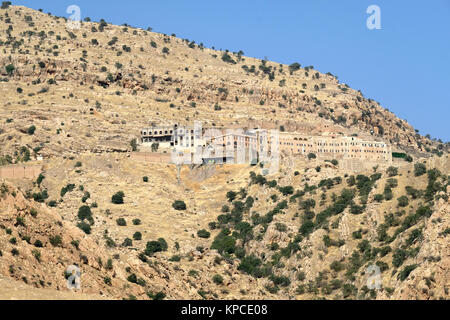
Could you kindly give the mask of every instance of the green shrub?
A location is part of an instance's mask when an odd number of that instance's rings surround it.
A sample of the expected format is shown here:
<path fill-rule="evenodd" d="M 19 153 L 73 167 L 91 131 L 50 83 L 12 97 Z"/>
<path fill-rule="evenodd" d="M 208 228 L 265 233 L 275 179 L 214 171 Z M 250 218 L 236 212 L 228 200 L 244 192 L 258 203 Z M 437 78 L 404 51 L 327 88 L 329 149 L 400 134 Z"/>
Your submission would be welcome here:
<path fill-rule="evenodd" d="M 42 242 L 40 240 L 36 240 L 34 243 L 34 246 L 38 248 L 42 248 L 43 246 Z"/>
<path fill-rule="evenodd" d="M 141 232 L 137 232 L 133 234 L 133 239 L 138 241 L 142 240 L 142 236 Z"/>
<path fill-rule="evenodd" d="M 390 188 L 388 189 L 396 188 L 398 185 L 398 180 L 394 178 L 389 178 L 387 181 L 386 187 L 384 188 Z"/>
<path fill-rule="evenodd" d="M 280 276 L 272 275 L 271 274 L 270 279 L 274 284 L 276 286 L 280 286 L 285 287 L 289 286 L 291 282 L 289 278 L 285 276 Z"/>
<path fill-rule="evenodd" d="M 78 217 L 81 221 L 85 220 L 85 219 L 91 223 L 91 225 L 94 224 L 94 220 L 93 219 L 91 210 L 89 206 L 83 206 L 79 208 L 78 213 Z"/>
<path fill-rule="evenodd" d="M 374 200 L 378 202 L 382 202 L 384 199 L 384 198 L 383 194 L 377 194 L 374 196 Z"/>
<path fill-rule="evenodd" d="M 36 127 L 34 125 L 30 126 L 27 130 L 27 134 L 30 135 L 34 135 L 35 131 L 36 131 Z"/>
<path fill-rule="evenodd" d="M 394 267 L 400 267 L 407 258 L 408 256 L 407 251 L 406 251 L 402 249 L 398 249 L 394 252 L 393 256 L 393 260 L 392 263 Z"/>
<path fill-rule="evenodd" d="M 125 196 L 124 192 L 120 191 L 118 192 L 112 196 L 112 203 L 115 204 L 124 204 L 124 196 Z"/>
<path fill-rule="evenodd" d="M 2 4 L 1 9 L 8 9 L 9 7 L 10 5 L 11 7 L 12 3 L 11 1 L 3 1 Z"/>
<path fill-rule="evenodd" d="M 409 205 L 409 201 L 408 197 L 404 196 L 402 196 L 397 199 L 398 203 L 398 206 L 401 207 L 405 207 Z"/>
<path fill-rule="evenodd" d="M 288 186 L 284 187 L 280 187 L 279 190 L 284 196 L 291 195 L 294 193 L 294 188 L 291 186 Z"/>
<path fill-rule="evenodd" d="M 398 168 L 396 167 L 391 166 L 387 169 L 387 173 L 389 177 L 397 176 L 398 174 Z"/>
<path fill-rule="evenodd" d="M 217 274 L 213 276 L 213 282 L 218 285 L 222 285 L 223 283 L 223 277 L 221 275 Z"/>
<path fill-rule="evenodd" d="M 285 224 L 281 223 L 276 223 L 276 230 L 280 232 L 286 232 L 287 230 L 287 226 Z"/>
<path fill-rule="evenodd" d="M 352 238 L 355 239 L 362 239 L 362 229 L 360 229 L 358 230 L 353 232 L 352 234 Z"/>
<path fill-rule="evenodd" d="M 75 189 L 75 185 L 73 184 L 68 184 L 68 185 L 62 188 L 60 193 L 61 197 L 64 197 L 66 193 L 71 192 Z"/>
<path fill-rule="evenodd" d="M 238 270 L 242 271 L 250 275 L 257 276 L 260 272 L 259 268 L 263 262 L 253 254 L 242 259 L 241 262 L 238 267 Z"/>
<path fill-rule="evenodd" d="M 166 296 L 166 294 L 162 292 L 159 292 L 155 294 L 151 292 L 148 292 L 147 294 L 149 297 L 150 298 L 154 300 L 163 300 Z"/>
<path fill-rule="evenodd" d="M 77 227 L 79 228 L 87 234 L 91 234 L 91 225 L 83 221 L 78 223 L 77 222 Z"/>
<path fill-rule="evenodd" d="M 14 65 L 10 64 L 6 66 L 5 65 L 5 69 L 7 73 L 7 74 L 11 76 L 13 73 L 15 69 Z"/>
<path fill-rule="evenodd" d="M 330 269 L 336 272 L 340 272 L 340 271 L 344 270 L 344 264 L 342 262 L 338 261 L 334 261 L 332 264 L 331 262 Z"/>
<path fill-rule="evenodd" d="M 179 255 L 175 255 L 173 256 L 168 260 L 172 262 L 177 262 L 181 261 L 181 256 Z"/>
<path fill-rule="evenodd" d="M 134 274 L 130 274 L 127 278 L 127 279 L 129 282 L 137 284 L 137 278 L 136 274 L 132 273 Z"/>
<path fill-rule="evenodd" d="M 203 229 L 201 231 L 200 229 L 197 233 L 197 236 L 201 238 L 207 239 L 209 238 L 211 234 L 207 230 Z"/>
<path fill-rule="evenodd" d="M 50 242 L 54 247 L 58 247 L 62 245 L 62 240 L 61 236 L 57 235 L 55 236 L 50 236 L 49 239 Z"/>
<path fill-rule="evenodd" d="M 155 253 L 165 251 L 167 251 L 167 244 L 165 240 L 161 238 L 157 240 L 159 241 L 153 241 L 147 242 L 146 246 L 145 253 L 147 256 L 151 256 Z"/>
<path fill-rule="evenodd" d="M 122 247 L 128 247 L 132 246 L 132 240 L 130 238 L 126 238 L 122 244 Z"/>
<path fill-rule="evenodd" d="M 120 226 L 126 226 L 127 224 L 125 219 L 123 218 L 118 218 L 116 221 L 117 225 Z"/>
<path fill-rule="evenodd" d="M 424 175 L 427 172 L 426 167 L 424 164 L 420 163 L 416 163 L 414 166 L 414 173 L 416 177 Z"/>
<path fill-rule="evenodd" d="M 404 268 L 398 275 L 398 279 L 401 281 L 404 281 L 410 274 L 413 270 L 417 268 L 418 265 L 416 264 L 412 265 L 409 265 Z"/>
<path fill-rule="evenodd" d="M 349 283 L 345 284 L 344 285 L 342 288 L 343 297 L 346 298 L 350 296 L 352 296 L 356 295 L 358 290 L 357 289 L 353 284 L 347 284 Z"/>
<path fill-rule="evenodd" d="M 230 55 L 226 52 L 224 52 L 222 56 L 222 61 L 227 62 L 225 63 L 236 64 L 236 61 L 233 60 Z"/>
<path fill-rule="evenodd" d="M 385 200 L 387 200 L 388 201 L 393 199 L 393 194 L 392 189 L 386 186 L 385 190 L 384 191 L 384 196 Z"/>
<path fill-rule="evenodd" d="M 180 200 L 176 200 L 172 205 L 172 206 L 175 210 L 182 211 L 186 210 L 187 208 L 185 202 Z"/>
<path fill-rule="evenodd" d="M 365 209 L 365 206 L 360 206 L 356 204 L 353 202 L 350 207 L 350 213 L 355 214 L 353 215 L 358 215 L 363 213 Z"/>
<path fill-rule="evenodd" d="M 405 189 L 408 195 L 412 197 L 414 199 L 418 199 L 421 195 L 421 191 L 413 188 L 414 187 L 408 186 L 406 186 Z"/>
<path fill-rule="evenodd" d="M 303 236 L 307 236 L 308 234 L 312 233 L 315 227 L 315 226 L 314 222 L 308 220 L 304 222 L 300 228 L 299 231 Z"/>
<path fill-rule="evenodd" d="M 236 198 L 237 197 L 237 193 L 233 191 L 229 191 L 226 195 L 227 198 L 229 202 L 233 202 Z"/>
<path fill-rule="evenodd" d="M 130 146 L 132 147 L 132 151 L 134 152 L 137 151 L 137 141 L 138 140 L 134 139 L 132 141 L 131 139 Z"/>
<path fill-rule="evenodd" d="M 301 67 L 302 66 L 298 63 L 296 62 L 290 65 L 289 66 L 289 71 L 291 75 L 296 71 L 300 69 Z"/>
<path fill-rule="evenodd" d="M 161 247 L 163 251 L 167 251 L 168 247 L 168 245 L 165 239 L 161 238 L 159 238 L 158 241 L 161 245 Z"/>
<path fill-rule="evenodd" d="M 211 246 L 211 249 L 215 249 L 219 251 L 218 252 L 222 254 L 226 253 L 231 254 L 235 252 L 236 248 L 236 239 L 232 236 L 229 235 L 230 231 L 228 229 L 224 229 L 217 235 Z"/>

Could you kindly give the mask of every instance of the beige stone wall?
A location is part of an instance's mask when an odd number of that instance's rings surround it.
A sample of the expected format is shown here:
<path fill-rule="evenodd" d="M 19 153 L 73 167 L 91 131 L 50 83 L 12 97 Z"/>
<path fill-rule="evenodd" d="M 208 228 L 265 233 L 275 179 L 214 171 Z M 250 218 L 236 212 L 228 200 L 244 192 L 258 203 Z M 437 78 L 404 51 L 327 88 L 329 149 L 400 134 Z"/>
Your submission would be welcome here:
<path fill-rule="evenodd" d="M 391 147 L 386 143 L 379 141 L 365 141 L 352 137 L 315 136 L 309 136 L 296 133 L 280 133 L 279 141 L 280 145 L 280 151 L 289 154 L 299 154 L 306 155 L 310 153 L 314 153 L 321 158 L 346 159 L 360 159 L 370 161 L 385 162 L 392 163 L 392 156 Z"/>
<path fill-rule="evenodd" d="M 41 166 L 33 165 L 26 166 L 18 165 L 14 165 L 12 166 L 8 166 L 0 167 L 0 178 L 5 179 L 33 179 L 37 178 L 42 171 L 42 167 Z"/>
<path fill-rule="evenodd" d="M 171 155 L 167 153 L 163 153 L 137 152 L 132 152 L 130 158 L 134 160 L 141 161 L 159 163 L 171 163 Z"/>

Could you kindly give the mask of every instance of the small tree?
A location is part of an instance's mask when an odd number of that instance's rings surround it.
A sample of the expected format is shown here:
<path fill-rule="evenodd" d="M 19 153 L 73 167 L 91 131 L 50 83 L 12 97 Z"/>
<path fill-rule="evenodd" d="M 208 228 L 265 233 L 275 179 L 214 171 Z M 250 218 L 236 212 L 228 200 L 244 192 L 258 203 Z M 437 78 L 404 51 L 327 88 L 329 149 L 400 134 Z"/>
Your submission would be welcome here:
<path fill-rule="evenodd" d="M 385 197 L 381 194 L 377 194 L 374 196 L 374 200 L 378 202 L 382 202 L 384 198 Z"/>
<path fill-rule="evenodd" d="M 295 62 L 296 63 L 291 64 L 289 67 L 290 74 L 292 75 L 293 73 L 301 68 L 301 65 L 299 63 Z"/>
<path fill-rule="evenodd" d="M 236 60 L 235 62 L 230 55 L 226 52 L 222 55 L 222 60 L 227 63 L 234 64 L 236 64 Z"/>
<path fill-rule="evenodd" d="M 210 236 L 210 232 L 206 231 L 208 230 L 203 229 L 201 231 L 200 229 L 197 233 L 197 236 L 200 238 L 208 239 Z"/>
<path fill-rule="evenodd" d="M 311 159 L 315 159 L 318 157 L 313 153 L 309 153 L 308 155 L 308 159 L 311 160 Z"/>
<path fill-rule="evenodd" d="M 134 139 L 132 141 L 131 139 L 130 146 L 132 147 L 132 151 L 134 152 L 137 151 L 137 141 L 138 140 Z"/>
<path fill-rule="evenodd" d="M 112 203 L 115 204 L 123 204 L 124 202 L 124 196 L 125 196 L 123 192 L 121 191 L 118 192 L 112 196 Z"/>
<path fill-rule="evenodd" d="M 217 274 L 213 276 L 213 282 L 218 285 L 222 285 L 223 283 L 223 277 L 221 275 Z"/>
<path fill-rule="evenodd" d="M 6 66 L 5 69 L 7 73 L 7 74 L 11 76 L 13 73 L 15 69 L 14 65 L 10 64 Z"/>
<path fill-rule="evenodd" d="M 172 205 L 175 210 L 182 211 L 186 210 L 187 207 L 186 206 L 185 202 L 180 200 L 176 200 Z"/>
<path fill-rule="evenodd" d="M 120 226 L 126 226 L 127 224 L 125 219 L 123 218 L 118 218 L 116 221 L 117 225 Z"/>
<path fill-rule="evenodd" d="M 159 239 L 161 240 L 155 241 L 147 242 L 145 252 L 146 255 L 151 256 L 155 253 L 158 252 L 166 251 L 167 249 L 167 244 L 162 241 L 160 241 L 164 239 Z"/>
<path fill-rule="evenodd" d="M 401 196 L 401 197 L 396 200 L 398 200 L 398 204 L 400 207 L 404 207 L 408 206 L 409 202 L 409 201 L 408 197 L 404 196 Z"/>
<path fill-rule="evenodd" d="M 122 247 L 128 247 L 132 246 L 132 239 L 128 238 L 126 238 L 122 244 Z"/>
<path fill-rule="evenodd" d="M 3 1 L 2 4 L 1 9 L 8 9 L 10 5 L 11 5 L 13 4 L 9 1 Z"/>
<path fill-rule="evenodd" d="M 392 166 L 388 168 L 387 171 L 388 176 L 391 177 L 398 175 L 398 169 L 399 168 L 395 167 Z"/>
<path fill-rule="evenodd" d="M 139 232 L 137 232 L 133 234 L 133 239 L 137 241 L 143 240 L 142 239 L 142 234 Z"/>
<path fill-rule="evenodd" d="M 159 148 L 159 143 L 153 143 L 151 147 L 152 152 L 157 152 Z"/>
<path fill-rule="evenodd" d="M 62 246 L 62 240 L 61 236 L 57 235 L 55 236 L 50 236 L 49 239 L 50 243 L 55 247 L 59 247 Z"/>
<path fill-rule="evenodd" d="M 94 225 L 94 221 L 92 217 L 92 213 L 90 207 L 88 206 L 82 206 L 81 208 L 80 206 L 78 213 L 78 217 L 81 221 L 86 220 L 90 222 L 92 226 L 93 223 Z"/>
<path fill-rule="evenodd" d="M 27 129 L 27 134 L 29 135 L 33 135 L 35 133 L 36 129 L 37 128 L 33 125 L 31 126 Z"/>
<path fill-rule="evenodd" d="M 90 234 L 91 232 L 91 225 L 83 221 L 83 222 L 78 223 L 77 226 L 79 228 L 87 234 Z"/>
<path fill-rule="evenodd" d="M 424 164 L 420 163 L 416 163 L 414 166 L 414 173 L 416 177 L 421 176 L 426 173 L 426 166 Z"/>

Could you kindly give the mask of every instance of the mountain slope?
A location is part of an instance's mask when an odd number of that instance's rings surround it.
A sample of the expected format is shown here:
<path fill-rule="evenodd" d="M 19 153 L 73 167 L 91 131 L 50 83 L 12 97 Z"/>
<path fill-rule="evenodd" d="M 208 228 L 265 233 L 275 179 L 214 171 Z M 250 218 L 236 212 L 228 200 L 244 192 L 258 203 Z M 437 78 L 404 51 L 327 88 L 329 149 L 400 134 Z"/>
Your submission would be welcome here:
<path fill-rule="evenodd" d="M 11 6 L 0 11 L 0 51 L 0 75 L 3 79 L 1 90 L 4 97 L 1 119 L 15 119 L 12 123 L 4 124 L 0 138 L 10 152 L 24 145 L 40 148 L 43 155 L 56 155 L 62 152 L 75 153 L 86 150 L 101 149 L 125 150 L 129 145 L 129 140 L 139 135 L 139 129 L 154 121 L 192 123 L 195 119 L 203 122 L 204 126 L 247 127 L 265 126 L 318 134 L 328 131 L 365 136 L 376 135 L 395 146 L 406 148 L 412 152 L 437 149 L 437 145 L 417 134 L 411 126 L 360 93 L 340 83 L 333 75 L 320 73 L 312 67 L 301 68 L 296 63 L 289 66 L 246 57 L 239 53 L 221 52 L 208 49 L 191 41 L 128 27 L 113 26 L 106 23 L 83 22 L 80 29 L 67 29 L 65 19 L 52 16 L 23 7 Z M 22 133 L 33 124 L 37 130 L 33 140 Z"/>
<path fill-rule="evenodd" d="M 29 162 L 37 155 L 43 155 L 42 174 L 38 179 L 0 181 L 0 278 L 9 288 L 17 286 L 17 297 L 33 298 L 40 289 L 46 297 L 90 299 L 320 299 L 448 299 L 449 160 L 445 145 L 418 135 L 408 123 L 340 82 L 333 75 L 320 73 L 312 67 L 289 66 L 247 57 L 241 53 L 219 52 L 187 40 L 124 26 L 84 22 L 79 30 L 66 29 L 66 20 L 23 7 L 11 6 L 0 10 L 0 90 L 3 99 L 0 114 L 0 165 Z M 384 140 L 413 156 L 412 163 L 395 158 L 392 169 L 385 162 L 369 170 L 351 171 L 337 161 L 288 156 L 282 157 L 279 171 L 267 176 L 259 175 L 265 164 L 184 166 L 177 177 L 175 165 L 141 162 L 129 157 L 130 143 L 149 122 L 175 122 L 191 125 L 194 120 L 202 121 L 204 126 L 251 128 L 260 126 L 316 134 L 332 132 Z M 82 269 L 82 291 L 70 293 L 66 287 L 64 270 L 73 263 Z M 367 288 L 367 268 L 374 264 L 382 270 L 382 291 Z M 8 297 L 11 291 L 0 291 L 0 296 Z M 30 286 L 35 287 L 30 295 L 25 292 Z"/>

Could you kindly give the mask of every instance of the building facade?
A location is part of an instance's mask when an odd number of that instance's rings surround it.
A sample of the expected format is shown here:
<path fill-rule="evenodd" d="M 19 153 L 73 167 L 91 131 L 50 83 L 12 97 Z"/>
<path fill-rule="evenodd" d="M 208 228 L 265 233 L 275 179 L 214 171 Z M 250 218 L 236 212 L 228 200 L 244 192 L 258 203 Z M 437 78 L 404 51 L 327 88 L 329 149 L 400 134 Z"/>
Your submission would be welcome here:
<path fill-rule="evenodd" d="M 246 162 L 255 161 L 261 153 L 275 150 L 281 154 L 290 155 L 297 155 L 307 157 L 310 153 L 319 158 L 331 159 L 356 159 L 375 162 L 392 162 L 392 153 L 391 146 L 382 141 L 367 141 L 354 136 L 345 136 L 334 134 L 315 136 L 292 132 L 282 132 L 257 129 L 245 131 L 239 130 L 204 129 L 197 125 L 192 126 L 180 126 L 176 124 L 167 126 L 155 126 L 141 130 L 141 143 L 145 146 L 150 146 L 156 143 L 160 148 L 181 153 L 198 153 L 200 149 L 205 162 L 213 159 L 218 162 L 228 162 L 241 163 L 244 157 Z"/>

